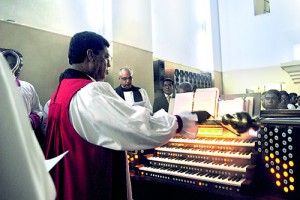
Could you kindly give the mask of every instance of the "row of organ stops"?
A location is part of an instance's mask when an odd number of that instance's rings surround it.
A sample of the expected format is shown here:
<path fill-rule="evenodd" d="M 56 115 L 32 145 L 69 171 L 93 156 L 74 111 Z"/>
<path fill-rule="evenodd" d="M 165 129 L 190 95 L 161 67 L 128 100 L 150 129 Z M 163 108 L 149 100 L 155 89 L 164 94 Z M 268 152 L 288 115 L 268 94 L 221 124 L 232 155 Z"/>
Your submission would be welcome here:
<path fill-rule="evenodd" d="M 298 152 L 296 143 L 297 139 L 296 133 L 298 129 L 291 126 L 281 125 L 282 126 L 276 125 L 277 126 L 267 124 L 259 131 L 258 136 L 258 150 L 262 155 L 262 159 L 264 163 L 264 166 L 268 173 L 270 173 L 272 182 L 285 193 L 293 193 L 296 189 L 298 193 L 300 189 L 295 187 L 295 180 L 298 176 L 296 172 L 296 168 L 295 164 Z"/>
<path fill-rule="evenodd" d="M 175 86 L 176 90 L 178 86 L 181 82 L 189 82 L 193 85 L 194 89 L 201 88 L 208 88 L 212 87 L 212 80 L 211 73 L 195 73 L 187 71 L 176 69 L 175 68 L 174 74 L 174 78 Z"/>

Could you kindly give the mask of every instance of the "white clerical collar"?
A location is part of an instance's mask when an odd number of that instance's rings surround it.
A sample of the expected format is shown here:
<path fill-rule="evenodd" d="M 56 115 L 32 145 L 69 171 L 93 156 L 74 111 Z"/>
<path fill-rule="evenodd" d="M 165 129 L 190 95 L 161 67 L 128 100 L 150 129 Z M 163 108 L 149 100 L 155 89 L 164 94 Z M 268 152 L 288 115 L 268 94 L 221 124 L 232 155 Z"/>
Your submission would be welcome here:
<path fill-rule="evenodd" d="M 169 95 L 164 93 L 164 94 L 167 99 L 168 96 L 173 97 L 173 93 L 172 93 Z"/>
<path fill-rule="evenodd" d="M 96 82 L 96 80 L 92 77 L 86 74 L 92 81 Z"/>

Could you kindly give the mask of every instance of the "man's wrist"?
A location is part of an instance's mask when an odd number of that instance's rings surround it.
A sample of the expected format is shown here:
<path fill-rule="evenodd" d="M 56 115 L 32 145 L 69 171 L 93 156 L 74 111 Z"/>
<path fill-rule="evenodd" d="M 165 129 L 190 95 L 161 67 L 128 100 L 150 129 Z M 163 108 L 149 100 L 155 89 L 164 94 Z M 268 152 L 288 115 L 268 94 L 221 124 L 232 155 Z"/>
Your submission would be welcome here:
<path fill-rule="evenodd" d="M 176 133 L 180 133 L 183 127 L 183 123 L 182 119 L 179 115 L 175 115 L 176 118 L 178 123 L 178 130 L 177 128 Z"/>

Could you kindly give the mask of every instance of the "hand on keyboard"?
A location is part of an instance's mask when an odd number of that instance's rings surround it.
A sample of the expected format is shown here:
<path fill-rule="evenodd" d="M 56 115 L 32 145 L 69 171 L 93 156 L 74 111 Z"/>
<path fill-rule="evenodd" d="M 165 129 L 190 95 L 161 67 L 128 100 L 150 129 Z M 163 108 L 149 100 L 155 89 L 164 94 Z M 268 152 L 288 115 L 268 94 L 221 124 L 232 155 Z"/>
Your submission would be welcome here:
<path fill-rule="evenodd" d="M 226 125 L 230 125 L 239 133 L 243 133 L 249 130 L 250 129 L 258 130 L 260 125 L 260 122 L 258 118 L 254 118 L 252 119 L 248 112 L 239 112 L 232 115 L 228 114 L 227 114 L 222 117 L 222 123 Z"/>
<path fill-rule="evenodd" d="M 190 138 L 195 138 L 197 134 L 198 130 L 198 127 L 196 123 L 198 120 L 198 118 L 196 114 L 192 114 L 191 112 L 183 112 L 179 114 L 177 114 L 181 117 L 183 125 L 182 129 L 180 133 L 183 137 Z"/>

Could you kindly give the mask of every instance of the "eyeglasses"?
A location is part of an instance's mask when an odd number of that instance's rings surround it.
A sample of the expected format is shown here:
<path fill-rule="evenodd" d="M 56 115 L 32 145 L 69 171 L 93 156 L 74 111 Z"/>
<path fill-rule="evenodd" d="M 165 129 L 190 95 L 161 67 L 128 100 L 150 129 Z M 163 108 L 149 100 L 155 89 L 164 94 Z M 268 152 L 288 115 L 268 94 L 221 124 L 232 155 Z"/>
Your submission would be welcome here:
<path fill-rule="evenodd" d="M 109 55 L 106 59 L 105 57 L 105 61 L 108 63 L 112 63 L 112 59 L 114 59 Z"/>
<path fill-rule="evenodd" d="M 121 77 L 122 80 L 125 81 L 127 80 L 132 81 L 133 77 L 131 76 L 129 77 Z"/>

